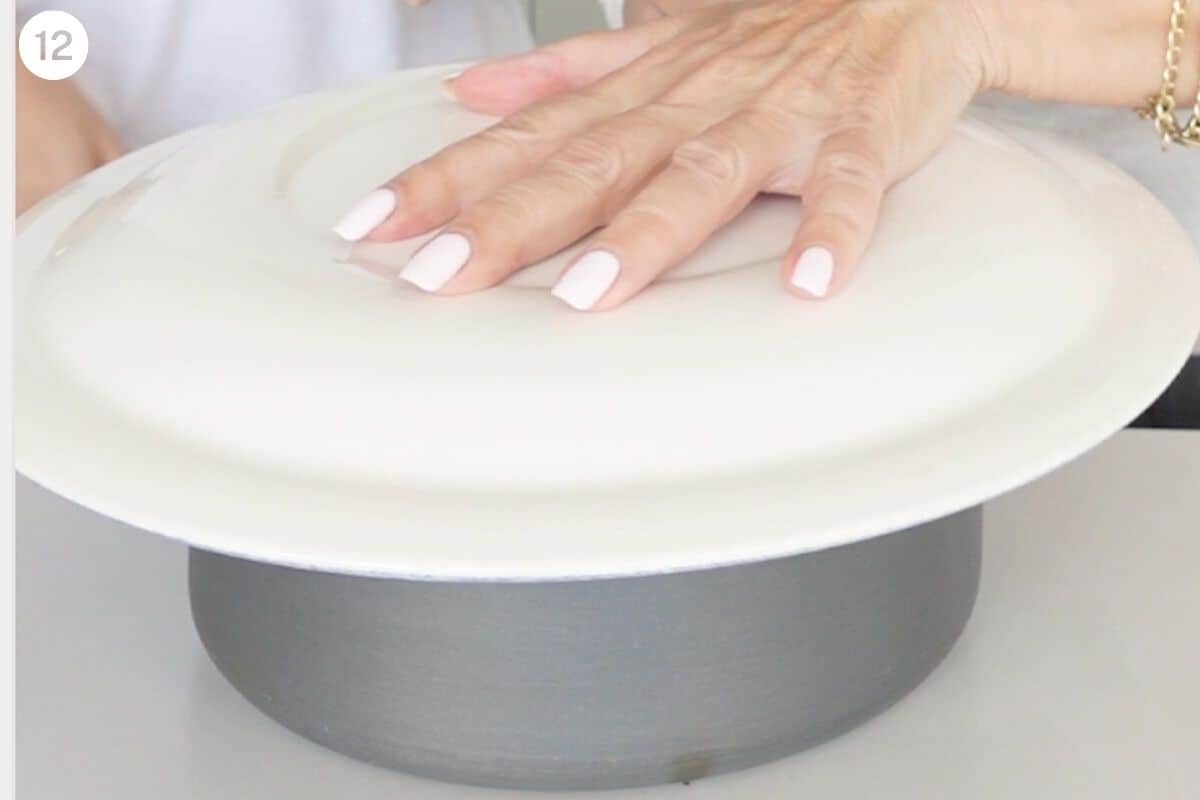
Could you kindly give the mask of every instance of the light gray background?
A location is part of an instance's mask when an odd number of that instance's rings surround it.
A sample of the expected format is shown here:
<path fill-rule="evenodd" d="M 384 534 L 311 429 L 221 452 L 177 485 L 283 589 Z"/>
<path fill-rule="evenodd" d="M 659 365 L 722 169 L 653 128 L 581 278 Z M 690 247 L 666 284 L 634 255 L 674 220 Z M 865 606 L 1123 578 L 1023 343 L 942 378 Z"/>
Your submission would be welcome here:
<path fill-rule="evenodd" d="M 530 9 L 531 19 L 535 38 L 540 42 L 550 41 L 588 30 L 604 27 L 604 17 L 599 3 L 595 0 L 523 0 Z"/>

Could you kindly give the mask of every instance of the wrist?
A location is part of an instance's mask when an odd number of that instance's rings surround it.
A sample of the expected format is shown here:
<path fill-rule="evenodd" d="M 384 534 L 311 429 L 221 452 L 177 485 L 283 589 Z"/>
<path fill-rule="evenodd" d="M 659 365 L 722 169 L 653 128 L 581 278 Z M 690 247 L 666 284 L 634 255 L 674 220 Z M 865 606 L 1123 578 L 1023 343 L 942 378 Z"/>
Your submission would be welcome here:
<path fill-rule="evenodd" d="M 985 87 L 1035 99 L 1099 105 L 1138 106 L 1160 89 L 1166 50 L 1168 23 L 1171 6 L 1169 0 L 1042 0 L 971 0 L 985 29 L 988 46 Z M 1200 81 L 1200 9 L 1194 6 L 1187 18 L 1177 91 L 1180 101 L 1189 106 Z"/>

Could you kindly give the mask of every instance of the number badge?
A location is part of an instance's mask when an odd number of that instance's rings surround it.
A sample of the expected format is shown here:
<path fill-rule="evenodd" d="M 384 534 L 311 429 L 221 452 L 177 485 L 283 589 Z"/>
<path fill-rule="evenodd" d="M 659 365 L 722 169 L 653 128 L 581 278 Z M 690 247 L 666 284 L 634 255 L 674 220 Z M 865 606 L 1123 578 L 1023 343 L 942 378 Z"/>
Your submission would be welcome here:
<path fill-rule="evenodd" d="M 88 54 L 88 36 L 81 22 L 74 15 L 63 11 L 52 10 L 41 12 L 31 17 L 21 29 L 18 44 L 20 58 L 28 70 L 35 75 L 46 80 L 61 80 L 72 76 L 83 66 Z"/>

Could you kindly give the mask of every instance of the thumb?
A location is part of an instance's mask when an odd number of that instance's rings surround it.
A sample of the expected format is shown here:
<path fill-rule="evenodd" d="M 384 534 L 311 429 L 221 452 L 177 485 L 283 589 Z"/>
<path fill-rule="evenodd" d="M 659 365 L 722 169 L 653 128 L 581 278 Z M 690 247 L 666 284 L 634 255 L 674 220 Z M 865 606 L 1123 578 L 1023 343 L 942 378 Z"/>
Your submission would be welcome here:
<path fill-rule="evenodd" d="M 686 21 L 678 17 L 620 30 L 594 32 L 572 37 L 520 55 L 483 62 L 446 81 L 446 89 L 456 100 L 471 110 L 490 115 L 505 116 L 546 97 L 585 86 L 627 65 L 657 45 L 673 36 L 685 27 Z"/>

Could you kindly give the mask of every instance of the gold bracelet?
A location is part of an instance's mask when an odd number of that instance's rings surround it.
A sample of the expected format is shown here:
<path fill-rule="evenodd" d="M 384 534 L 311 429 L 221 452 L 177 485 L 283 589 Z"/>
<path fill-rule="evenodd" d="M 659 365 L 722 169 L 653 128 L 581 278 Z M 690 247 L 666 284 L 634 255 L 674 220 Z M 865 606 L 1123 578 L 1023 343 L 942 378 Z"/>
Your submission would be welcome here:
<path fill-rule="evenodd" d="M 1172 5 L 1162 86 L 1159 92 L 1148 99 L 1147 105 L 1137 111 L 1141 116 L 1152 121 L 1161 139 L 1164 150 L 1173 143 L 1185 146 L 1200 147 L 1200 92 L 1199 88 L 1188 122 L 1181 125 L 1176 116 L 1176 101 L 1175 97 L 1188 8 L 1188 0 L 1172 0 Z"/>

